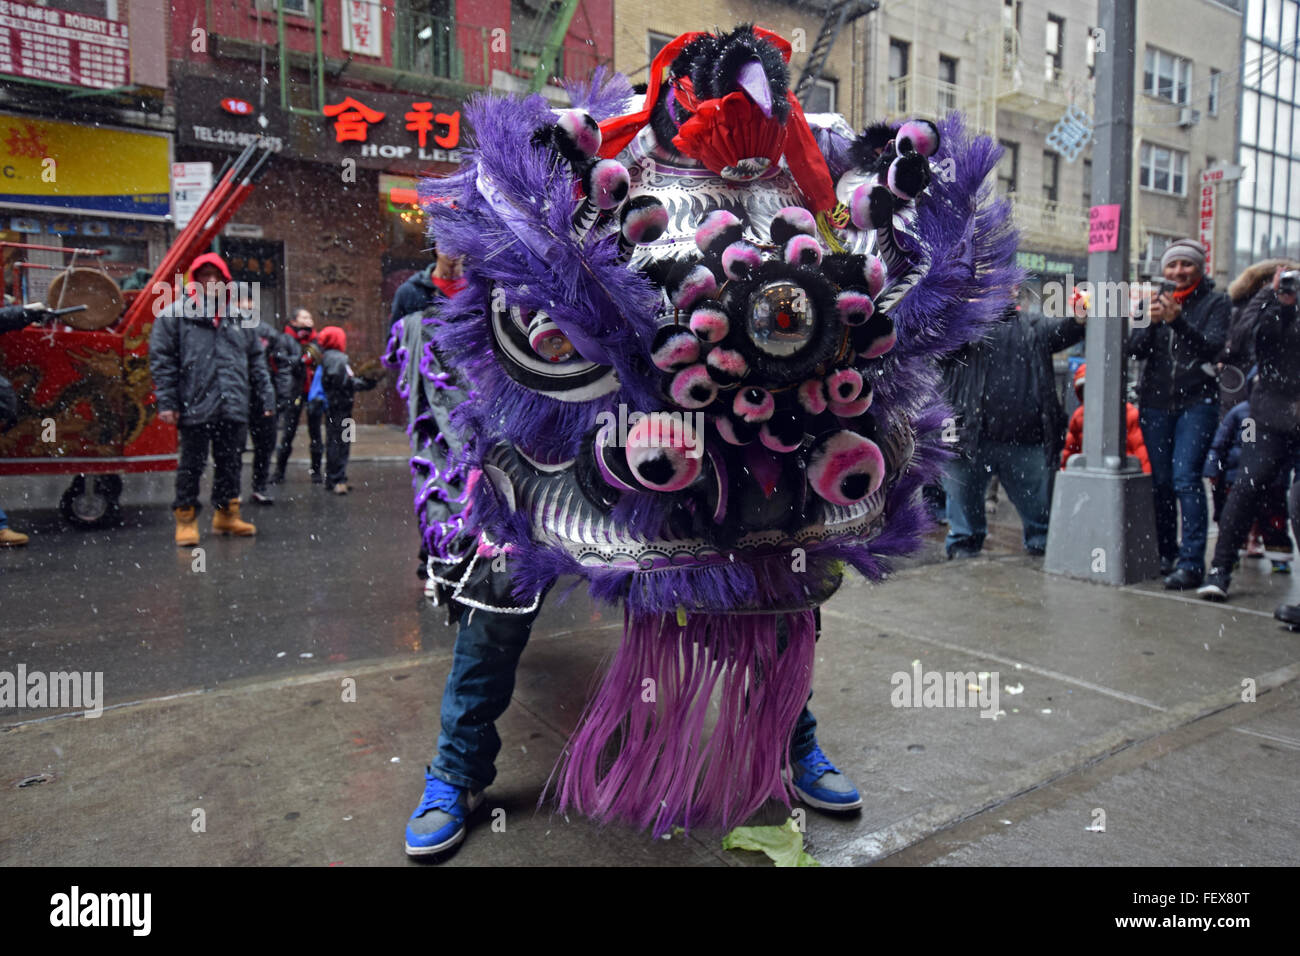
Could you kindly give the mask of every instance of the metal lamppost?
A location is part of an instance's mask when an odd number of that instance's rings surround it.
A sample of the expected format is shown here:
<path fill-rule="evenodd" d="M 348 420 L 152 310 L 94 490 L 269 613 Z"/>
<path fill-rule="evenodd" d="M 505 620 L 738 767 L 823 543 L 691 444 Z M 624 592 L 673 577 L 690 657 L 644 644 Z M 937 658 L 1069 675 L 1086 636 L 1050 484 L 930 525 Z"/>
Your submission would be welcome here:
<path fill-rule="evenodd" d="M 1115 248 L 1090 253 L 1088 277 L 1094 288 L 1086 337 L 1087 389 L 1082 455 L 1073 458 L 1066 470 L 1056 476 L 1044 569 L 1048 572 L 1120 586 L 1158 575 L 1152 482 L 1126 455 L 1125 376 L 1128 298 L 1112 291 L 1128 288 L 1131 221 L 1135 212 L 1128 189 L 1132 176 L 1136 14 L 1134 0 L 1099 0 L 1099 25 L 1106 47 L 1097 54 L 1097 139 L 1093 154 L 1093 202 L 1098 206 L 1119 206 Z"/>

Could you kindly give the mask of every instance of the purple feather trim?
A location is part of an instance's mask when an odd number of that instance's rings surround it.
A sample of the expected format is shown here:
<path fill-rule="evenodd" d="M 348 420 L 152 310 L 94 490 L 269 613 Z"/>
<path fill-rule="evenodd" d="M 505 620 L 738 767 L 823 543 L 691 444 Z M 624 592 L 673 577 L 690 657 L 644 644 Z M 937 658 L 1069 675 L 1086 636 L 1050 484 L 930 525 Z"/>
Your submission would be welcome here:
<path fill-rule="evenodd" d="M 681 628 L 672 614 L 646 614 L 628 610 L 623 639 L 603 683 L 588 706 L 557 768 L 559 810 L 572 809 L 600 820 L 625 822 L 660 837 L 674 825 L 730 828 L 744 821 L 769 799 L 791 802 L 784 776 L 790 770 L 790 738 L 811 686 L 815 627 L 811 611 L 785 615 L 789 636 L 785 652 L 778 652 L 777 615 L 691 615 Z M 711 697 L 717 692 L 719 712 L 713 731 L 706 739 L 705 729 Z M 620 748 L 611 761 L 605 754 L 616 739 Z"/>

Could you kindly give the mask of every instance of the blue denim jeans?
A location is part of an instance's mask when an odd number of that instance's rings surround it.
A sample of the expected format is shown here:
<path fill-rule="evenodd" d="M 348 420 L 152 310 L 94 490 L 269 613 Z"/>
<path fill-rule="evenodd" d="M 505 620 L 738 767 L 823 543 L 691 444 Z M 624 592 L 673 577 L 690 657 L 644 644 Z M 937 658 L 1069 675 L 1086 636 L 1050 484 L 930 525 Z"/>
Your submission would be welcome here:
<path fill-rule="evenodd" d="M 7 515 L 5 513 L 2 508 L 0 511 L 0 531 L 8 527 Z"/>
<path fill-rule="evenodd" d="M 1163 561 L 1176 562 L 1178 568 L 1203 574 L 1208 530 L 1208 509 L 1202 474 L 1203 465 L 1219 420 L 1219 408 L 1216 400 L 1208 399 L 1183 409 L 1169 410 L 1145 407 L 1140 409 L 1139 422 L 1151 464 L 1158 550 Z M 1178 532 L 1178 512 L 1181 508 L 1181 547 Z"/>
<path fill-rule="evenodd" d="M 1025 549 L 1046 550 L 1053 471 L 1049 468 L 1045 446 L 1038 444 L 1010 444 L 982 440 L 972 459 L 959 457 L 947 462 L 942 484 L 947 497 L 947 515 L 949 527 L 946 543 L 947 550 L 960 549 L 975 552 L 980 551 L 987 533 L 985 495 L 991 477 L 996 474 L 1022 519 Z"/>
<path fill-rule="evenodd" d="M 451 670 L 448 676 L 441 705 L 441 729 L 431 774 L 445 782 L 477 792 L 492 784 L 496 774 L 495 761 L 502 745 L 494 723 L 508 707 L 514 689 L 516 668 L 538 612 L 513 615 L 468 608 L 461 616 Z M 807 755 L 815 742 L 816 719 L 805 706 L 792 736 L 791 753 L 795 759 Z"/>

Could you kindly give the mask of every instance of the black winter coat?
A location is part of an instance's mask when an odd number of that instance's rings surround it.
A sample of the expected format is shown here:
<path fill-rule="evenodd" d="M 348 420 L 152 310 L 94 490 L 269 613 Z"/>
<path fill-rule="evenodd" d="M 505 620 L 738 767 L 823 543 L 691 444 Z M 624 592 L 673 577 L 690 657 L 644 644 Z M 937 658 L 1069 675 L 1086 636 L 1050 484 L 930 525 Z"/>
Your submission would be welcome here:
<path fill-rule="evenodd" d="M 972 459 L 980 446 L 989 372 L 993 364 L 1018 363 L 1025 384 L 1023 400 L 1036 406 L 1043 436 L 1044 452 L 1053 471 L 1058 466 L 1067 421 L 1057 395 L 1052 355 L 1084 339 L 1086 327 L 1072 318 L 1032 320 L 1010 309 L 1006 318 L 992 327 L 983 339 L 968 345 L 942 360 L 943 388 L 946 399 L 955 413 L 957 429 L 957 451 Z"/>
<path fill-rule="evenodd" d="M 253 392 L 257 394 L 261 409 L 275 409 L 275 396 L 264 350 L 255 329 L 242 327 L 237 316 L 227 316 L 216 320 L 206 316 L 186 316 L 181 302 L 155 320 L 150 341 L 150 366 L 159 411 L 180 411 L 180 425 L 191 426 L 225 420 L 248 424 Z"/>
<path fill-rule="evenodd" d="M 1179 318 L 1171 323 L 1156 323 L 1134 330 L 1129 341 L 1129 351 L 1136 358 L 1145 360 L 1138 388 L 1138 406 L 1178 411 L 1207 400 L 1218 401 L 1217 379 L 1202 367 L 1216 360 L 1227 339 L 1231 305 L 1227 295 L 1215 292 L 1213 280 L 1205 278 L 1184 304 Z"/>
<path fill-rule="evenodd" d="M 1255 353 L 1259 368 L 1259 379 L 1250 397 L 1251 414 L 1262 428 L 1286 432 L 1300 430 L 1300 324 L 1297 320 L 1297 307 L 1280 305 L 1272 290 L 1268 289 L 1268 300 L 1260 314 L 1255 333 Z"/>
<path fill-rule="evenodd" d="M 296 342 L 264 321 L 254 330 L 264 347 L 275 395 L 277 409 L 285 407 L 301 392 L 301 378 L 294 375 L 300 363 L 301 350 Z M 256 392 L 253 396 L 253 414 L 260 413 Z"/>
<path fill-rule="evenodd" d="M 321 362 L 322 373 L 321 386 L 325 392 L 327 405 L 332 417 L 351 408 L 355 393 L 372 389 L 378 384 L 375 380 L 358 377 L 353 374 L 346 354 L 336 349 L 324 349 Z"/>
<path fill-rule="evenodd" d="M 412 313 L 422 311 L 437 301 L 442 294 L 430 279 L 435 265 L 431 265 L 410 276 L 403 282 L 394 295 L 390 323 Z"/>

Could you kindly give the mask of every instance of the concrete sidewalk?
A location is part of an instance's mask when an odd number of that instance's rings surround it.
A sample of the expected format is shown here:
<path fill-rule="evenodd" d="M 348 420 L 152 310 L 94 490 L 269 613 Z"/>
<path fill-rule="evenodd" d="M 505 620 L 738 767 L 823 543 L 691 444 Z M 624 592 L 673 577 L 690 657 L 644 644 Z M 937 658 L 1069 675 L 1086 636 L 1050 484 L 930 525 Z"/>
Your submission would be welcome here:
<path fill-rule="evenodd" d="M 859 784 L 867 806 L 849 820 L 807 813 L 807 848 L 825 864 L 909 863 L 1123 865 L 1294 865 L 1300 857 L 1300 815 L 1294 782 L 1300 775 L 1300 640 L 1252 608 L 1206 605 L 1142 588 L 1113 589 L 1045 576 L 1031 559 L 1005 554 L 984 560 L 912 565 L 881 587 L 851 582 L 826 608 L 813 701 L 823 747 Z M 400 831 L 420 795 L 451 646 L 438 610 L 421 605 L 409 653 L 357 660 L 298 675 L 262 677 L 117 703 L 100 718 L 55 717 L 4 726 L 5 783 L 0 792 L 0 863 L 78 865 L 405 864 Z M 625 830 L 557 816 L 536 804 L 591 681 L 618 638 L 621 616 L 576 599 L 547 606 L 520 667 L 514 703 L 500 725 L 504 748 L 482 822 L 447 865 L 768 865 L 758 854 L 721 851 L 718 833 L 700 831 L 658 842 Z M 983 720 L 974 709 L 895 709 L 889 677 L 918 661 L 925 671 L 999 671 L 1003 717 Z M 1258 701 L 1241 702 L 1245 678 L 1256 681 Z M 356 681 L 356 703 L 342 702 L 345 677 Z M 1090 831 L 1098 808 L 1106 813 L 1106 831 Z M 785 809 L 773 808 L 766 822 L 783 820 Z M 46 782 L 15 785 L 44 773 Z"/>

